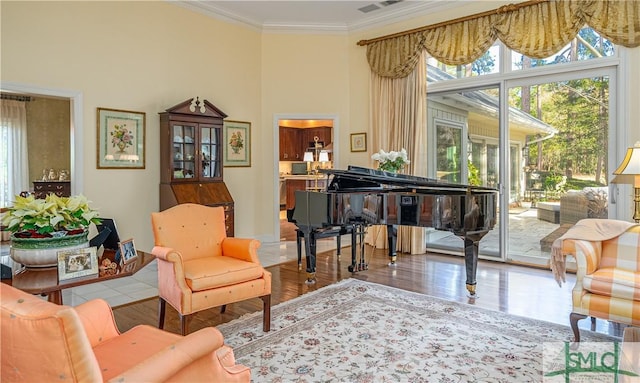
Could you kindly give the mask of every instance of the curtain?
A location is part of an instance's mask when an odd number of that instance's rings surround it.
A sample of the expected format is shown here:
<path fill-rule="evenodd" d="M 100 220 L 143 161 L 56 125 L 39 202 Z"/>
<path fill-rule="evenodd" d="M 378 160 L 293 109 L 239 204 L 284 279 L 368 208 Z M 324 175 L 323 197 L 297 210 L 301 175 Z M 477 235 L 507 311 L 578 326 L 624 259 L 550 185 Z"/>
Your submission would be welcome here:
<path fill-rule="evenodd" d="M 563 0 L 561 1 L 534 1 L 530 4 L 519 6 L 505 6 L 489 14 L 458 22 L 446 23 L 440 26 L 420 28 L 415 32 L 385 39 L 367 44 L 367 59 L 372 71 L 382 77 L 399 78 L 407 76 L 417 64 L 420 53 L 424 50 L 443 63 L 450 65 L 466 64 L 475 61 L 498 39 L 511 49 L 534 58 L 545 58 L 556 52 L 571 41 L 582 27 L 587 24 L 614 43 L 627 47 L 640 47 L 640 0 Z"/>
<path fill-rule="evenodd" d="M 26 111 L 25 102 L 9 100 L 0 100 L 0 136 L 3 142 L 0 148 L 0 188 L 0 207 L 6 207 L 11 205 L 16 195 L 23 191 L 29 190 L 29 176 L 27 146 L 27 132 Z"/>
<path fill-rule="evenodd" d="M 412 71 L 405 77 L 396 79 L 380 76 L 372 72 L 370 79 L 371 88 L 370 99 L 373 150 L 399 151 L 404 147 L 407 151 L 408 157 L 411 162 L 405 171 L 412 175 L 426 176 L 426 149 L 427 145 L 425 128 L 426 124 L 426 52 L 422 51 L 417 57 L 417 62 Z M 426 252 L 425 229 L 418 227 L 402 226 L 398 228 L 397 251 L 414 254 Z M 379 226 L 370 228 L 366 242 L 380 248 L 387 248 L 386 226 Z"/>

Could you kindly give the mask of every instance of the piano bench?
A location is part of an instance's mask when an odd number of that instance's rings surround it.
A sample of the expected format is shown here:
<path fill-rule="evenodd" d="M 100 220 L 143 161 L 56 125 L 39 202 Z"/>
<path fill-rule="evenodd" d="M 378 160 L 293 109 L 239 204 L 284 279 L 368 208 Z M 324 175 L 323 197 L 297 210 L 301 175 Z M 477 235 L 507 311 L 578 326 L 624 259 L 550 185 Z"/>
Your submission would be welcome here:
<path fill-rule="evenodd" d="M 311 243 L 312 251 L 315 251 L 315 241 L 318 239 L 328 238 L 332 237 L 336 237 L 336 244 L 337 246 L 336 251 L 337 255 L 341 255 L 341 235 L 349 234 L 352 233 L 352 228 L 348 227 L 334 227 L 330 228 L 315 229 L 311 231 L 310 238 Z M 304 234 L 302 230 L 296 228 L 296 237 L 297 251 L 298 265 L 300 266 L 302 262 L 302 239 L 304 238 Z"/>

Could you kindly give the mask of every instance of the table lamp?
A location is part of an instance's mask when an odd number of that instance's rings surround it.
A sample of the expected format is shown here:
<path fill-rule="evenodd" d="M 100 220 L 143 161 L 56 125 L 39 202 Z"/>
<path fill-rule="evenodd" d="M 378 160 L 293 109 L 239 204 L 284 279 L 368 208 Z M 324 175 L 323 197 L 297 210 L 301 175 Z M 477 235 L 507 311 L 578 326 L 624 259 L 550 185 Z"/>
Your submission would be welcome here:
<path fill-rule="evenodd" d="M 311 175 L 311 164 L 314 160 L 313 156 L 313 152 L 312 152 L 306 151 L 308 152 L 305 152 L 303 157 L 303 161 L 307 163 L 307 174 Z"/>
<path fill-rule="evenodd" d="M 319 157 L 318 161 L 322 163 L 324 169 L 324 163 L 329 162 L 328 152 L 324 150 L 323 150 L 319 152 Z"/>
<path fill-rule="evenodd" d="M 633 147 L 628 148 L 624 158 L 619 167 L 612 173 L 616 175 L 632 175 L 634 178 L 634 186 L 635 192 L 634 196 L 635 208 L 633 218 L 637 223 L 640 222 L 640 141 L 637 141 Z"/>

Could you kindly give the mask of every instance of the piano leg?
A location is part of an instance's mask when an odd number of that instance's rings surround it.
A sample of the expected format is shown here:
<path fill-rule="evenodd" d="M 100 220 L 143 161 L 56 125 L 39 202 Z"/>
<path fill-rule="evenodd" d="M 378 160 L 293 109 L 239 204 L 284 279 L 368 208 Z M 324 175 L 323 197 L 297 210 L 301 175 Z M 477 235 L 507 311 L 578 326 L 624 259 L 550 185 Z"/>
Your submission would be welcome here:
<path fill-rule="evenodd" d="M 396 250 L 397 234 L 397 228 L 393 225 L 387 225 L 388 252 L 390 264 L 388 265 L 395 265 L 397 254 Z"/>
<path fill-rule="evenodd" d="M 351 265 L 348 266 L 348 271 L 352 273 L 356 271 L 357 267 L 357 228 L 355 224 L 354 223 L 351 227 L 351 248 L 352 252 L 351 257 Z"/>
<path fill-rule="evenodd" d="M 476 282 L 477 267 L 479 248 L 479 242 L 482 236 L 476 239 L 474 238 L 469 238 L 473 235 L 468 235 L 464 237 L 465 255 L 466 279 L 466 287 L 469 294 L 469 298 L 479 298 L 476 294 Z"/>
<path fill-rule="evenodd" d="M 315 276 L 316 270 L 316 248 L 315 239 L 312 230 L 303 230 L 304 237 L 306 257 L 307 269 L 306 267 L 307 277 L 306 284 L 315 284 L 316 282 Z"/>

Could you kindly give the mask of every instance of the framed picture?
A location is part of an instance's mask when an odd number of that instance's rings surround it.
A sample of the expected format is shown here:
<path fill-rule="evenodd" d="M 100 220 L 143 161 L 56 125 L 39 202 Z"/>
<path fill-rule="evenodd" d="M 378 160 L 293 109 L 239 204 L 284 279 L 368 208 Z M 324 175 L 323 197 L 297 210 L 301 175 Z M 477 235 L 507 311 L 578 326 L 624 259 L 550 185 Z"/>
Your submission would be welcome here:
<path fill-rule="evenodd" d="M 366 133 L 354 133 L 350 135 L 350 146 L 351 152 L 363 152 L 367 150 L 366 145 Z"/>
<path fill-rule="evenodd" d="M 137 252 L 134 245 L 133 239 L 128 239 L 120 243 L 121 263 L 124 265 L 131 263 L 137 259 Z"/>
<path fill-rule="evenodd" d="M 101 108 L 97 108 L 97 169 L 145 169 L 145 125 L 146 117 L 145 113 L 141 112 Z"/>
<path fill-rule="evenodd" d="M 96 247 L 90 247 L 73 250 L 57 251 L 58 261 L 58 279 L 61 281 L 91 275 L 97 275 L 99 270 L 98 260 L 97 256 Z"/>
<path fill-rule="evenodd" d="M 224 144 L 223 149 L 223 166 L 228 167 L 251 167 L 251 122 L 233 121 L 224 120 L 223 127 L 223 140 Z"/>

